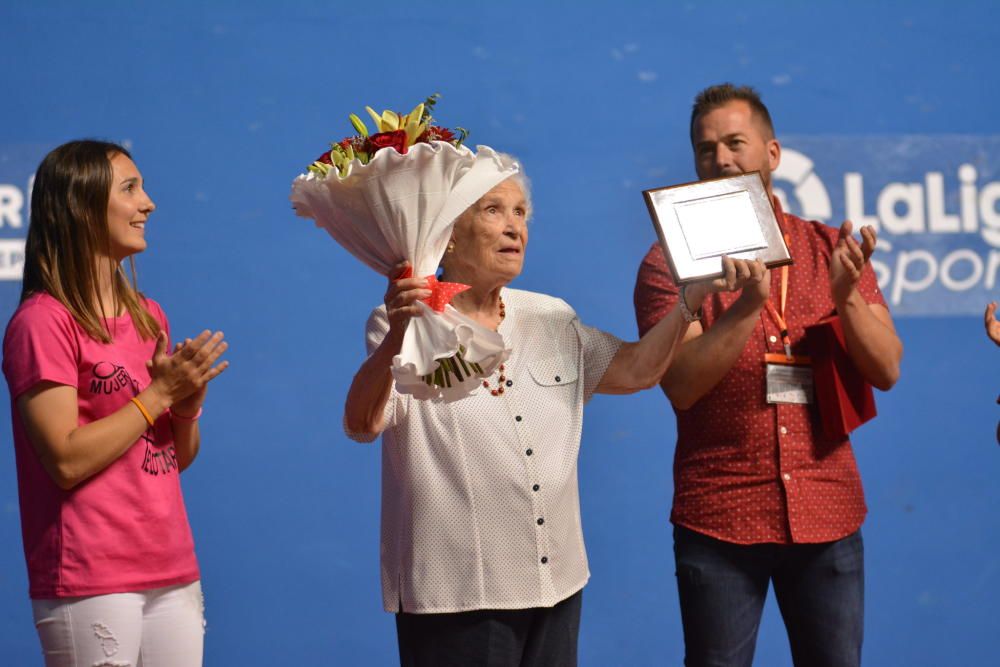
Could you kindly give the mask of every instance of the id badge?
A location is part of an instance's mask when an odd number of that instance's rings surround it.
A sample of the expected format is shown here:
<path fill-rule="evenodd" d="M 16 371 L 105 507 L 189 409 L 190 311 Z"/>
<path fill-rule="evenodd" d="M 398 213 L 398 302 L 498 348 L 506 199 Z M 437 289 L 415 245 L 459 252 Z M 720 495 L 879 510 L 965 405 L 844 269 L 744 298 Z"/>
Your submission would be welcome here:
<path fill-rule="evenodd" d="M 767 402 L 771 404 L 783 403 L 804 404 L 811 404 L 814 400 L 814 385 L 813 374 L 811 366 L 768 362 L 766 366 L 766 376 Z"/>

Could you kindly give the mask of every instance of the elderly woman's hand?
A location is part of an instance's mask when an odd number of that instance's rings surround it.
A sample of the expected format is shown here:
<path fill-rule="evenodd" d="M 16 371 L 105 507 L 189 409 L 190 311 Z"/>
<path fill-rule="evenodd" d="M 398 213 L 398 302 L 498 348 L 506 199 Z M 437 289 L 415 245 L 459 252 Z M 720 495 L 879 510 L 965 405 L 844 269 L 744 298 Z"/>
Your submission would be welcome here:
<path fill-rule="evenodd" d="M 740 298 L 759 308 L 765 303 L 769 296 L 770 284 L 770 272 L 760 260 L 750 260 L 736 259 L 725 256 L 722 259 L 723 277 L 691 283 L 684 291 L 686 302 L 692 312 L 697 311 L 705 297 L 712 293 L 726 291 L 733 292 L 742 291 Z"/>
<path fill-rule="evenodd" d="M 401 278 L 397 277 L 405 274 L 410 266 L 409 262 L 405 261 L 394 266 L 384 300 L 391 332 L 396 331 L 401 335 L 411 317 L 421 315 L 421 309 L 416 305 L 417 301 L 431 296 L 431 290 L 427 288 L 427 280 L 422 277 L 413 277 Z"/>
<path fill-rule="evenodd" d="M 371 355 L 364 361 L 353 379 L 345 404 L 344 422 L 347 432 L 354 437 L 368 436 L 372 439 L 383 431 L 384 425 L 384 409 L 389 397 L 393 382 L 391 370 L 393 356 L 399 353 L 407 324 L 412 316 L 421 316 L 422 310 L 415 303 L 432 295 L 425 278 L 409 276 L 410 263 L 405 261 L 396 265 L 391 273 L 384 300 L 390 329 Z"/>

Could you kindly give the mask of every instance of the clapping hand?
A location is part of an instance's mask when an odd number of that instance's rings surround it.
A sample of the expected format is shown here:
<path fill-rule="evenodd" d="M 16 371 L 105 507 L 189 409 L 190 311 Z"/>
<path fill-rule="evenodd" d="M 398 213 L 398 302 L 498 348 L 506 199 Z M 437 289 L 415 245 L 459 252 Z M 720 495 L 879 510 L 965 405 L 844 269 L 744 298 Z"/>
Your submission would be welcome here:
<path fill-rule="evenodd" d="M 191 416 L 199 410 L 204 400 L 208 383 L 224 371 L 229 365 L 228 361 L 217 361 L 228 348 L 223 333 L 206 330 L 196 337 L 176 344 L 172 354 L 166 354 L 167 342 L 166 333 L 161 331 L 157 338 L 153 356 L 147 363 L 152 380 L 150 386 L 156 389 L 181 416 Z"/>
<path fill-rule="evenodd" d="M 1000 322 L 996 318 L 997 302 L 993 302 L 987 305 L 984 317 L 986 332 L 990 339 L 1000 347 Z"/>
<path fill-rule="evenodd" d="M 840 228 L 838 239 L 831 256 L 830 271 L 831 295 L 835 304 L 842 304 L 846 302 L 851 293 L 859 282 L 864 265 L 868 262 L 876 246 L 876 232 L 871 226 L 863 226 L 860 231 L 862 238 L 860 245 L 852 236 L 853 224 L 849 221 L 845 221 Z"/>

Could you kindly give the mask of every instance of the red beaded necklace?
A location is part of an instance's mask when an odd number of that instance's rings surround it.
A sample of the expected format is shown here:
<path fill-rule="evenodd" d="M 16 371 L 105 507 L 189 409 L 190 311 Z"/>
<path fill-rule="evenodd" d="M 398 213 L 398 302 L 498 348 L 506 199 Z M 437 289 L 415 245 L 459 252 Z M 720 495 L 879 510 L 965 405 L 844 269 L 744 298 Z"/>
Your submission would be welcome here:
<path fill-rule="evenodd" d="M 483 387 L 490 390 L 490 394 L 493 396 L 501 396 L 504 392 L 504 384 L 506 380 L 505 371 L 505 367 L 503 363 L 498 366 L 499 376 L 496 388 L 490 388 L 490 384 L 488 380 L 483 380 Z M 501 297 L 499 297 L 499 312 L 500 322 L 504 321 L 506 313 L 505 310 L 505 305 Z"/>

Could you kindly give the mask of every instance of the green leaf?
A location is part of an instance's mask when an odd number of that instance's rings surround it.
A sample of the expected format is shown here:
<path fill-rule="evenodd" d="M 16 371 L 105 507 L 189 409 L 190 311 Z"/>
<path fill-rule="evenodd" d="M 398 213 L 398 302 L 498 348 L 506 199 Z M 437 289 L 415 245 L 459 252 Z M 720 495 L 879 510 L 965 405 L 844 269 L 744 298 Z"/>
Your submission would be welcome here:
<path fill-rule="evenodd" d="M 432 112 L 437 100 L 442 96 L 436 92 L 425 99 L 423 113 L 420 120 L 429 124 L 432 119 Z"/>

